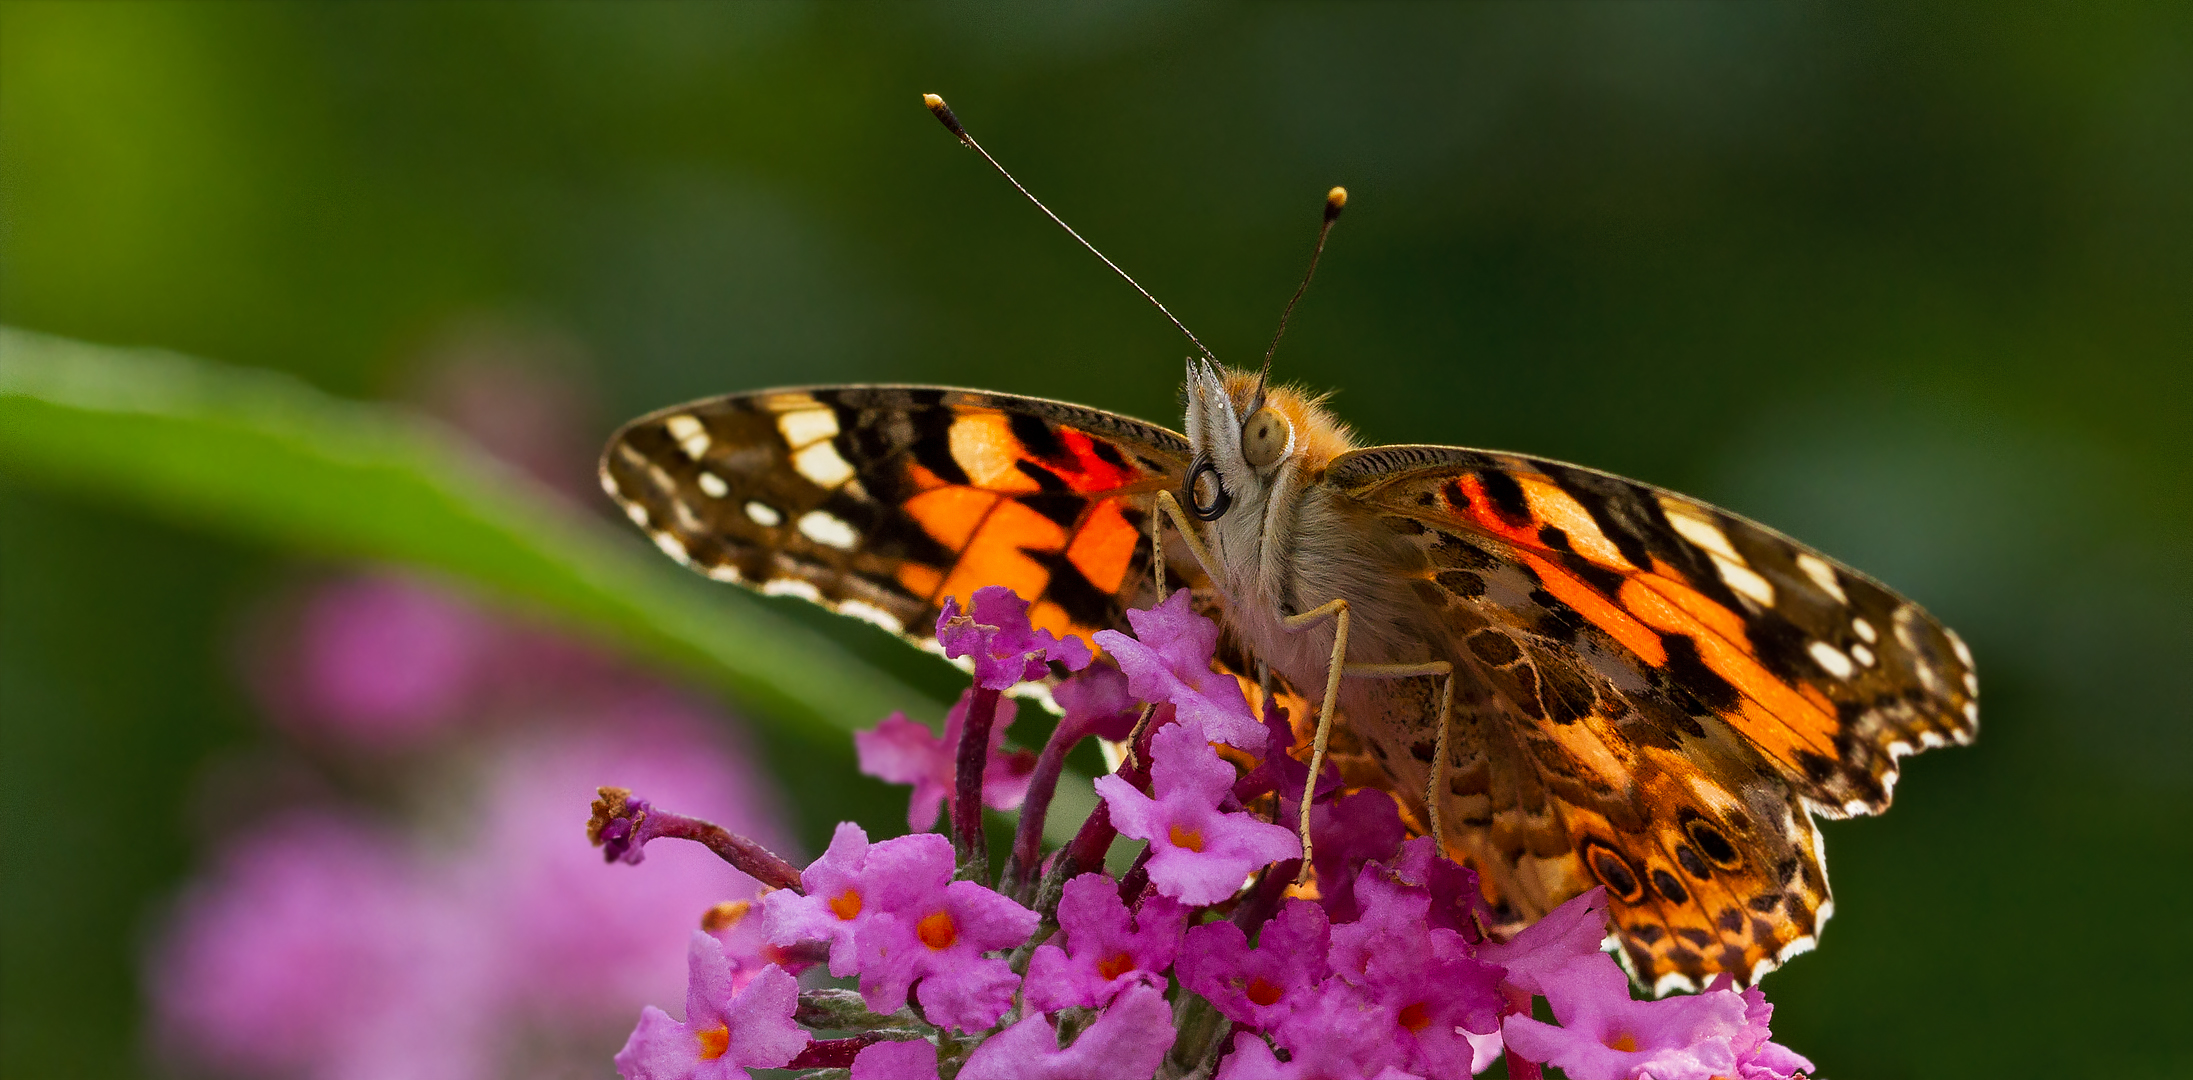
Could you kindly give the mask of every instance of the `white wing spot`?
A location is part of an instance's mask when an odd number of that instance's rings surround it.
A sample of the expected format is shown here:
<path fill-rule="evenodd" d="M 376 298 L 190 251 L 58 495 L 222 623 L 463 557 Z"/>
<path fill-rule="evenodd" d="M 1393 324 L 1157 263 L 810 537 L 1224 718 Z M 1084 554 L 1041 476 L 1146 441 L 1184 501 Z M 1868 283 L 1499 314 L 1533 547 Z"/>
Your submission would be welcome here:
<path fill-rule="evenodd" d="M 1688 976 L 1679 972 L 1670 972 L 1661 976 L 1653 985 L 1653 992 L 1656 997 L 1664 997 L 1671 993 L 1679 991 L 1692 992 L 1698 989 L 1696 982 Z"/>
<path fill-rule="evenodd" d="M 839 430 L 834 411 L 826 407 L 797 410 L 780 414 L 777 420 L 780 432 L 789 446 L 796 450 L 835 436 Z"/>
<path fill-rule="evenodd" d="M 753 522 L 767 528 L 773 528 L 781 524 L 783 516 L 777 509 L 759 501 L 748 501 L 744 507 L 746 514 Z"/>
<path fill-rule="evenodd" d="M 795 453 L 793 457 L 794 466 L 800 474 L 819 487 L 834 489 L 851 478 L 854 471 L 829 441 L 818 441 Z"/>
<path fill-rule="evenodd" d="M 1840 584 L 1833 566 L 1816 555 L 1809 552 L 1799 552 L 1796 557 L 1796 564 L 1801 571 L 1824 591 L 1831 595 L 1840 603 L 1847 605 L 1850 601 Z"/>
<path fill-rule="evenodd" d="M 1716 524 L 1696 515 L 1696 511 L 1684 504 L 1663 497 L 1662 503 L 1670 523 L 1680 535 L 1706 551 L 1742 563 L 1742 559 L 1725 534 Z"/>
<path fill-rule="evenodd" d="M 858 544 L 858 537 L 853 528 L 843 520 L 825 511 L 815 510 L 801 516 L 796 525 L 800 532 L 814 542 L 843 550 L 850 550 Z"/>
<path fill-rule="evenodd" d="M 682 542 L 670 533 L 657 531 L 651 534 L 655 543 L 663 552 L 682 564 L 689 562 L 689 556 Z"/>
<path fill-rule="evenodd" d="M 1976 674 L 1969 671 L 1963 675 L 1963 680 L 1968 694 L 1975 696 L 1978 694 L 1979 686 Z"/>
<path fill-rule="evenodd" d="M 734 583 L 743 583 L 743 576 L 735 566 L 730 564 L 718 564 L 705 567 L 703 571 L 707 577 L 719 581 Z"/>
<path fill-rule="evenodd" d="M 1914 748 L 1909 742 L 1900 739 L 1889 742 L 1887 750 L 1892 759 L 1907 756 L 1914 752 Z"/>
<path fill-rule="evenodd" d="M 1860 664 L 1866 667 L 1873 667 L 1877 659 L 1872 650 L 1863 644 L 1855 644 L 1849 650 L 1850 656 L 1857 660 Z"/>
<path fill-rule="evenodd" d="M 759 589 L 764 595 L 775 596 L 790 596 L 813 602 L 821 602 L 821 594 L 813 584 L 804 580 L 791 578 L 780 578 L 767 581 Z"/>
<path fill-rule="evenodd" d="M 1814 640 L 1808 646 L 1808 651 L 1812 658 L 1825 670 L 1839 679 L 1848 679 L 1856 671 L 1850 657 L 1826 642 Z"/>
<path fill-rule="evenodd" d="M 884 609 L 860 600 L 848 600 L 838 604 L 835 610 L 838 614 L 847 615 L 878 626 L 894 634 L 902 632 L 904 628 L 903 622 Z"/>
<path fill-rule="evenodd" d="M 1963 711 L 1968 723 L 1977 724 L 1979 709 L 1976 701 L 1967 701 L 1964 706 Z M 1971 736 L 1967 729 L 1959 729 L 1953 734 L 1957 742 L 1965 744 L 1970 742 Z"/>
<path fill-rule="evenodd" d="M 719 476 L 711 472 L 704 471 L 699 474 L 697 484 L 704 493 L 713 498 L 722 498 L 728 494 L 729 490 L 727 483 Z"/>
<path fill-rule="evenodd" d="M 1968 647 L 1954 631 L 1945 628 L 1944 632 L 1960 662 L 1969 669 L 1975 666 L 1972 654 Z"/>
<path fill-rule="evenodd" d="M 1923 729 L 1918 734 L 1922 747 L 1930 749 L 1944 747 L 1948 743 L 1939 732 L 1931 729 Z"/>
<path fill-rule="evenodd" d="M 667 418 L 664 422 L 665 428 L 687 456 L 698 461 L 709 448 L 711 441 L 700 420 L 688 414 L 678 414 Z"/>
<path fill-rule="evenodd" d="M 1775 592 L 1770 582 L 1739 560 L 1726 557 L 1716 552 L 1710 552 L 1723 580 L 1731 588 L 1765 607 L 1772 607 L 1775 601 Z"/>
<path fill-rule="evenodd" d="M 635 502 L 626 502 L 623 504 L 627 515 L 635 524 L 643 528 L 648 528 L 651 524 L 649 514 L 645 507 Z"/>
<path fill-rule="evenodd" d="M 1878 639 L 1877 631 L 1870 622 L 1860 616 L 1852 619 L 1852 629 L 1863 641 L 1869 644 L 1875 643 Z"/>

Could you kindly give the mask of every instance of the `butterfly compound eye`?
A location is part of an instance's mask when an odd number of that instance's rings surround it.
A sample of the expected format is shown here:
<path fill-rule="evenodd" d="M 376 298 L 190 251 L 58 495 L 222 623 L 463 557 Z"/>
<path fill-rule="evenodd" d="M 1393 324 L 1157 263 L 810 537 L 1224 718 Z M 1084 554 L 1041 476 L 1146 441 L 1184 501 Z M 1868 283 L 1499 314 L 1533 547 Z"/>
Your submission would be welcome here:
<path fill-rule="evenodd" d="M 1207 460 L 1199 460 L 1191 473 L 1187 491 L 1191 512 L 1200 520 L 1208 522 L 1220 519 L 1230 506 L 1230 494 L 1225 490 L 1216 466 Z"/>
<path fill-rule="evenodd" d="M 1242 434 L 1242 447 L 1244 458 L 1251 467 L 1259 469 L 1267 468 L 1284 456 L 1292 442 L 1292 429 L 1286 418 L 1267 406 L 1256 411 L 1244 426 Z"/>

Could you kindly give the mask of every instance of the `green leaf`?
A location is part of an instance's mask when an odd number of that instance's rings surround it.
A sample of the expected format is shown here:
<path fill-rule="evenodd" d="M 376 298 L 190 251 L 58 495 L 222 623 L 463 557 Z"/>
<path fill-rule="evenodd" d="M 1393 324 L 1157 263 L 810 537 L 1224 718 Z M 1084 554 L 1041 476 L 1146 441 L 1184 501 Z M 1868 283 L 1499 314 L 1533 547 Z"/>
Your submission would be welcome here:
<path fill-rule="evenodd" d="M 397 408 L 339 400 L 282 374 L 216 365 L 165 352 L 108 348 L 0 327 L 0 468 L 12 476 L 116 498 L 172 519 L 305 552 L 399 562 L 453 576 L 515 605 L 627 649 L 672 661 L 711 680 L 768 716 L 800 726 L 850 730 L 898 709 L 922 706 L 927 696 L 858 659 L 841 646 L 784 618 L 739 589 L 704 589 L 635 537 L 587 515 L 536 481 L 487 458 L 432 421 Z"/>

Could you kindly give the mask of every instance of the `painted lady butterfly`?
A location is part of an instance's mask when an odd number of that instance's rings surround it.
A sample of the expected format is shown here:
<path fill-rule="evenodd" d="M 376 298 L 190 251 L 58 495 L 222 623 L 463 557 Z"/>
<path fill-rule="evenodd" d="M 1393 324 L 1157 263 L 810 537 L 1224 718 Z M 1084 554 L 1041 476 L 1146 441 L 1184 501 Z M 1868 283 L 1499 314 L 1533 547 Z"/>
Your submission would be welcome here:
<path fill-rule="evenodd" d="M 1157 572 L 1187 587 L 1228 632 L 1221 663 L 1338 715 L 1329 749 L 1352 782 L 1391 790 L 1417 823 L 1478 872 L 1500 922 L 1518 928 L 1593 885 L 1606 885 L 1629 965 L 1656 992 L 1696 987 L 1724 970 L 1747 984 L 1813 944 L 1832 907 L 1815 819 L 1885 811 L 1903 755 L 1976 736 L 1978 687 L 1967 645 L 1911 601 L 1775 531 L 1690 498 L 1597 471 L 1522 455 L 1428 445 L 1362 447 L 1317 399 L 1251 374 L 1191 361 L 1185 388 L 1187 434 L 1099 410 L 1034 398 L 924 386 L 851 386 L 773 390 L 704 400 L 637 418 L 612 437 L 600 465 L 604 487 L 667 553 L 710 577 L 813 600 L 923 641 L 945 600 L 995 583 L 1031 599 L 1038 626 L 1087 638 L 1160 599 Z M 1153 526 L 1163 524 L 1163 564 L 1153 564 Z"/>

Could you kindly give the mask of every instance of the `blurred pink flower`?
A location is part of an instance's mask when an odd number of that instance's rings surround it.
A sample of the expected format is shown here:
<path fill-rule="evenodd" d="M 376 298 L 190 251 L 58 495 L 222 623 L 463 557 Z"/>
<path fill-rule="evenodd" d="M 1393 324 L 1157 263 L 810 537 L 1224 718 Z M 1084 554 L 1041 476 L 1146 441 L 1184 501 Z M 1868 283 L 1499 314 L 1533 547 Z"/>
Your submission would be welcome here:
<path fill-rule="evenodd" d="M 332 581 L 309 594 L 290 637 L 274 644 L 281 655 L 271 659 L 272 712 L 290 726 L 324 733 L 376 750 L 412 745 L 465 718 L 483 690 L 497 629 L 480 611 L 449 593 L 395 574 L 372 574 Z"/>
<path fill-rule="evenodd" d="M 974 691 L 964 692 L 948 713 L 942 737 L 932 734 L 928 726 L 908 719 L 903 712 L 894 712 L 875 728 L 855 732 L 853 737 L 861 772 L 892 783 L 913 785 L 908 812 L 908 828 L 921 831 L 935 824 L 939 810 L 950 799 L 956 770 L 956 756 Z M 1005 751 L 1002 746 L 1019 707 L 1011 698 L 997 698 L 989 739 L 988 764 L 984 773 L 982 802 L 993 809 L 1009 810 L 1019 806 L 1029 788 L 1037 756 L 1026 751 Z"/>
<path fill-rule="evenodd" d="M 756 884 L 698 845 L 660 845 L 644 865 L 619 874 L 604 873 L 599 854 L 586 845 L 572 809 L 586 805 L 602 782 L 654 791 L 780 851 L 792 850 L 775 794 L 720 732 L 722 722 L 664 692 L 629 698 L 599 709 L 595 726 L 514 737 L 483 765 L 469 839 L 460 839 L 449 860 L 450 885 L 481 918 L 496 921 L 494 952 L 499 984 L 513 995 L 511 1004 L 551 1024 L 629 1010 L 629 1003 L 663 999 L 685 980 L 679 948 L 711 904 L 756 897 Z"/>
<path fill-rule="evenodd" d="M 597 726 L 545 728 L 490 743 L 446 818 L 412 836 L 377 828 L 355 813 L 295 812 L 231 842 L 214 872 L 189 890 L 152 963 L 153 1007 L 182 1053 L 227 1072 L 331 1078 L 492 1076 L 507 1051 L 541 1036 L 576 1044 L 592 1033 L 600 1043 L 583 1051 L 598 1062 L 642 1003 L 674 997 L 686 980 L 681 948 L 713 903 L 754 897 L 755 884 L 697 846 L 673 845 L 629 873 L 605 874 L 574 813 L 605 777 L 648 787 L 781 848 L 785 842 L 773 794 L 714 731 L 722 723 L 663 693 L 605 705 L 589 718 Z M 742 982 L 762 967 L 758 955 L 731 957 Z"/>
<path fill-rule="evenodd" d="M 189 1056 L 223 1072 L 337 1078 L 395 1075 L 453 1078 L 478 1075 L 484 1065 L 473 1001 L 484 981 L 480 940 L 431 882 L 429 872 L 399 838 L 349 817 L 300 812 L 246 834 L 227 847 L 213 872 L 184 895 L 148 978 L 153 1004 L 169 1040 Z"/>

